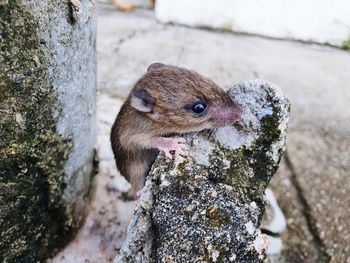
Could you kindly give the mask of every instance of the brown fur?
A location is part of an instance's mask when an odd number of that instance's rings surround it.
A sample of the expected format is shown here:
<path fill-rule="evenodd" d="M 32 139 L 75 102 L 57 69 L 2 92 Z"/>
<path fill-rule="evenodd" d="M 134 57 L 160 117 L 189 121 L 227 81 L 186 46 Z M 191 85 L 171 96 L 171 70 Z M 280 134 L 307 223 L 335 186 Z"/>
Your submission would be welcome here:
<path fill-rule="evenodd" d="M 216 113 L 222 109 L 227 108 L 239 111 L 239 107 L 235 104 L 225 91 L 220 88 L 212 81 L 193 71 L 172 66 L 167 66 L 160 64 L 152 64 L 147 72 L 135 85 L 126 101 L 123 105 L 112 128 L 111 135 L 111 142 L 118 169 L 132 184 L 135 192 L 141 189 L 144 181 L 144 176 L 148 171 L 158 152 L 156 149 L 149 149 L 149 142 L 152 138 L 174 134 L 180 134 L 218 127 L 223 125 L 217 122 Z M 146 91 L 155 101 L 152 112 L 140 112 L 131 105 L 131 98 L 136 91 Z M 208 112 L 205 116 L 199 117 L 191 113 L 190 108 L 196 101 L 203 101 L 207 106 Z M 138 169 L 132 171 L 131 167 L 145 167 L 143 172 Z"/>

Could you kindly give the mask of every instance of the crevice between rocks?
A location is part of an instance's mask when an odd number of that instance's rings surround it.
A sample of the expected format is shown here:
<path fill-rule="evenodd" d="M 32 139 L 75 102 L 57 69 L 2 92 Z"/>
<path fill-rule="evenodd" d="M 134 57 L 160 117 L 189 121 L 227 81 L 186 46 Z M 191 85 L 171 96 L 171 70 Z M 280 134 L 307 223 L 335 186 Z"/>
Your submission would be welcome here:
<path fill-rule="evenodd" d="M 154 33 L 156 32 L 163 31 L 167 28 L 163 26 L 163 27 L 158 30 L 152 30 L 152 28 L 151 27 L 147 29 L 138 30 L 134 30 L 124 36 L 120 37 L 118 40 L 114 50 L 115 50 L 116 53 L 118 53 L 122 45 L 138 36 L 150 33 Z"/>
<path fill-rule="evenodd" d="M 324 243 L 319 234 L 316 224 L 316 219 L 312 216 L 311 212 L 311 208 L 307 201 L 301 186 L 297 178 L 296 172 L 289 156 L 289 152 L 287 150 L 284 154 L 284 158 L 286 162 L 286 167 L 290 170 L 291 174 L 291 181 L 296 190 L 299 201 L 302 207 L 302 212 L 304 216 L 307 223 L 308 230 L 309 230 L 312 236 L 314 244 L 318 252 L 318 258 L 319 256 L 318 262 L 326 263 L 327 262 L 331 262 L 331 255 L 328 254 Z"/>

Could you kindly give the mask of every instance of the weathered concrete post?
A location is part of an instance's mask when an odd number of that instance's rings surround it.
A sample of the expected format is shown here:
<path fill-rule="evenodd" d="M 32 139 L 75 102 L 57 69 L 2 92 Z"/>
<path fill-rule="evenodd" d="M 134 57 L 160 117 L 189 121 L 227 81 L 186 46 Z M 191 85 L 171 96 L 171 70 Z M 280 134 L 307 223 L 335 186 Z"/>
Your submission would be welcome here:
<path fill-rule="evenodd" d="M 221 128 L 205 134 L 187 135 L 187 142 L 191 146 L 187 157 L 178 157 L 171 161 L 160 154 L 152 168 L 138 206 L 128 230 L 127 238 L 115 263 L 133 263 L 162 262 L 166 263 L 185 262 L 264 262 L 267 245 L 266 237 L 261 232 L 259 228 L 265 207 L 264 193 L 268 183 L 278 167 L 285 144 L 286 132 L 289 115 L 289 102 L 279 89 L 268 83 L 260 81 L 240 83 L 228 91 L 244 108 L 241 121 L 230 127 Z"/>
<path fill-rule="evenodd" d="M 42 261 L 52 252 L 66 243 L 84 219 L 84 209 L 89 198 L 93 167 L 95 136 L 95 88 L 96 84 L 95 63 L 95 26 L 94 3 L 88 0 L 76 0 L 66 1 L 52 0 L 48 1 L 2 0 L 0 4 L 0 225 L 0 262 L 33 262 Z"/>

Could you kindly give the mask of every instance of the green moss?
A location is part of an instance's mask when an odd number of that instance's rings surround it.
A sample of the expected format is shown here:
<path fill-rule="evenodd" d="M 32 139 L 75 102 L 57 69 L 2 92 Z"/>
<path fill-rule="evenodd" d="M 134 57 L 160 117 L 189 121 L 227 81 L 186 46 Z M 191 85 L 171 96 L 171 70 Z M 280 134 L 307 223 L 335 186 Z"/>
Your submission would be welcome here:
<path fill-rule="evenodd" d="M 217 149 L 210 156 L 209 179 L 215 182 L 220 182 L 232 186 L 236 195 L 243 201 L 246 197 L 249 191 L 248 186 L 249 188 L 248 182 L 246 179 L 246 171 L 249 166 L 247 160 L 248 160 L 242 149 L 234 150 L 236 151 L 228 150 Z M 224 159 L 233 160 L 229 166 L 231 167 L 227 167 L 223 162 Z M 224 158 L 220 157 L 223 153 L 226 157 Z M 227 172 L 228 173 L 233 176 L 227 176 Z"/>
<path fill-rule="evenodd" d="M 344 41 L 341 47 L 341 48 L 346 50 L 350 49 L 350 35 L 347 40 Z"/>
<path fill-rule="evenodd" d="M 41 45 L 36 20 L 32 15 L 21 8 L 17 1 L 11 1 L 7 4 L 0 7 L 0 31 L 2 36 L 0 40 L 0 47 L 2 68 L 0 75 L 0 189 L 0 262 L 35 262 L 42 261 L 56 248 L 61 246 L 65 243 L 74 224 L 70 215 L 66 213 L 66 205 L 63 199 L 66 175 L 63 171 L 63 167 L 71 147 L 70 143 L 55 132 L 57 121 L 53 116 L 53 112 L 60 110 L 55 93 L 49 83 L 51 82 L 47 73 L 48 62 Z M 16 115 L 23 118 L 21 125 L 16 121 Z"/>
<path fill-rule="evenodd" d="M 231 20 L 227 21 L 224 23 L 223 24 L 221 27 L 222 29 L 222 31 L 227 32 L 235 31 L 234 30 L 234 26 L 233 21 L 229 21 Z"/>

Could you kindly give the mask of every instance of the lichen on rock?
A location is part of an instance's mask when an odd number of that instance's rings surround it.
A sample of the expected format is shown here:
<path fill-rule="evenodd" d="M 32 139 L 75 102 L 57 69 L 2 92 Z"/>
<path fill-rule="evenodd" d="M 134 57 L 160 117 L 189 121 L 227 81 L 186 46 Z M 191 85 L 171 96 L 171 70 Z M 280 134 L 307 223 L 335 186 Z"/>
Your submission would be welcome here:
<path fill-rule="evenodd" d="M 286 132 L 289 114 L 289 102 L 277 87 L 267 82 L 257 81 L 242 82 L 227 91 L 243 108 L 242 120 L 231 126 L 197 134 L 189 134 L 185 136 L 190 147 L 187 156 L 177 156 L 171 160 L 160 154 L 155 162 L 149 175 L 138 206 L 128 230 L 128 235 L 119 256 L 114 261 L 119 262 L 262 262 L 266 259 L 265 251 L 267 247 L 266 238 L 259 229 L 265 206 L 264 193 L 268 183 L 278 167 L 281 156 L 285 146 Z"/>

